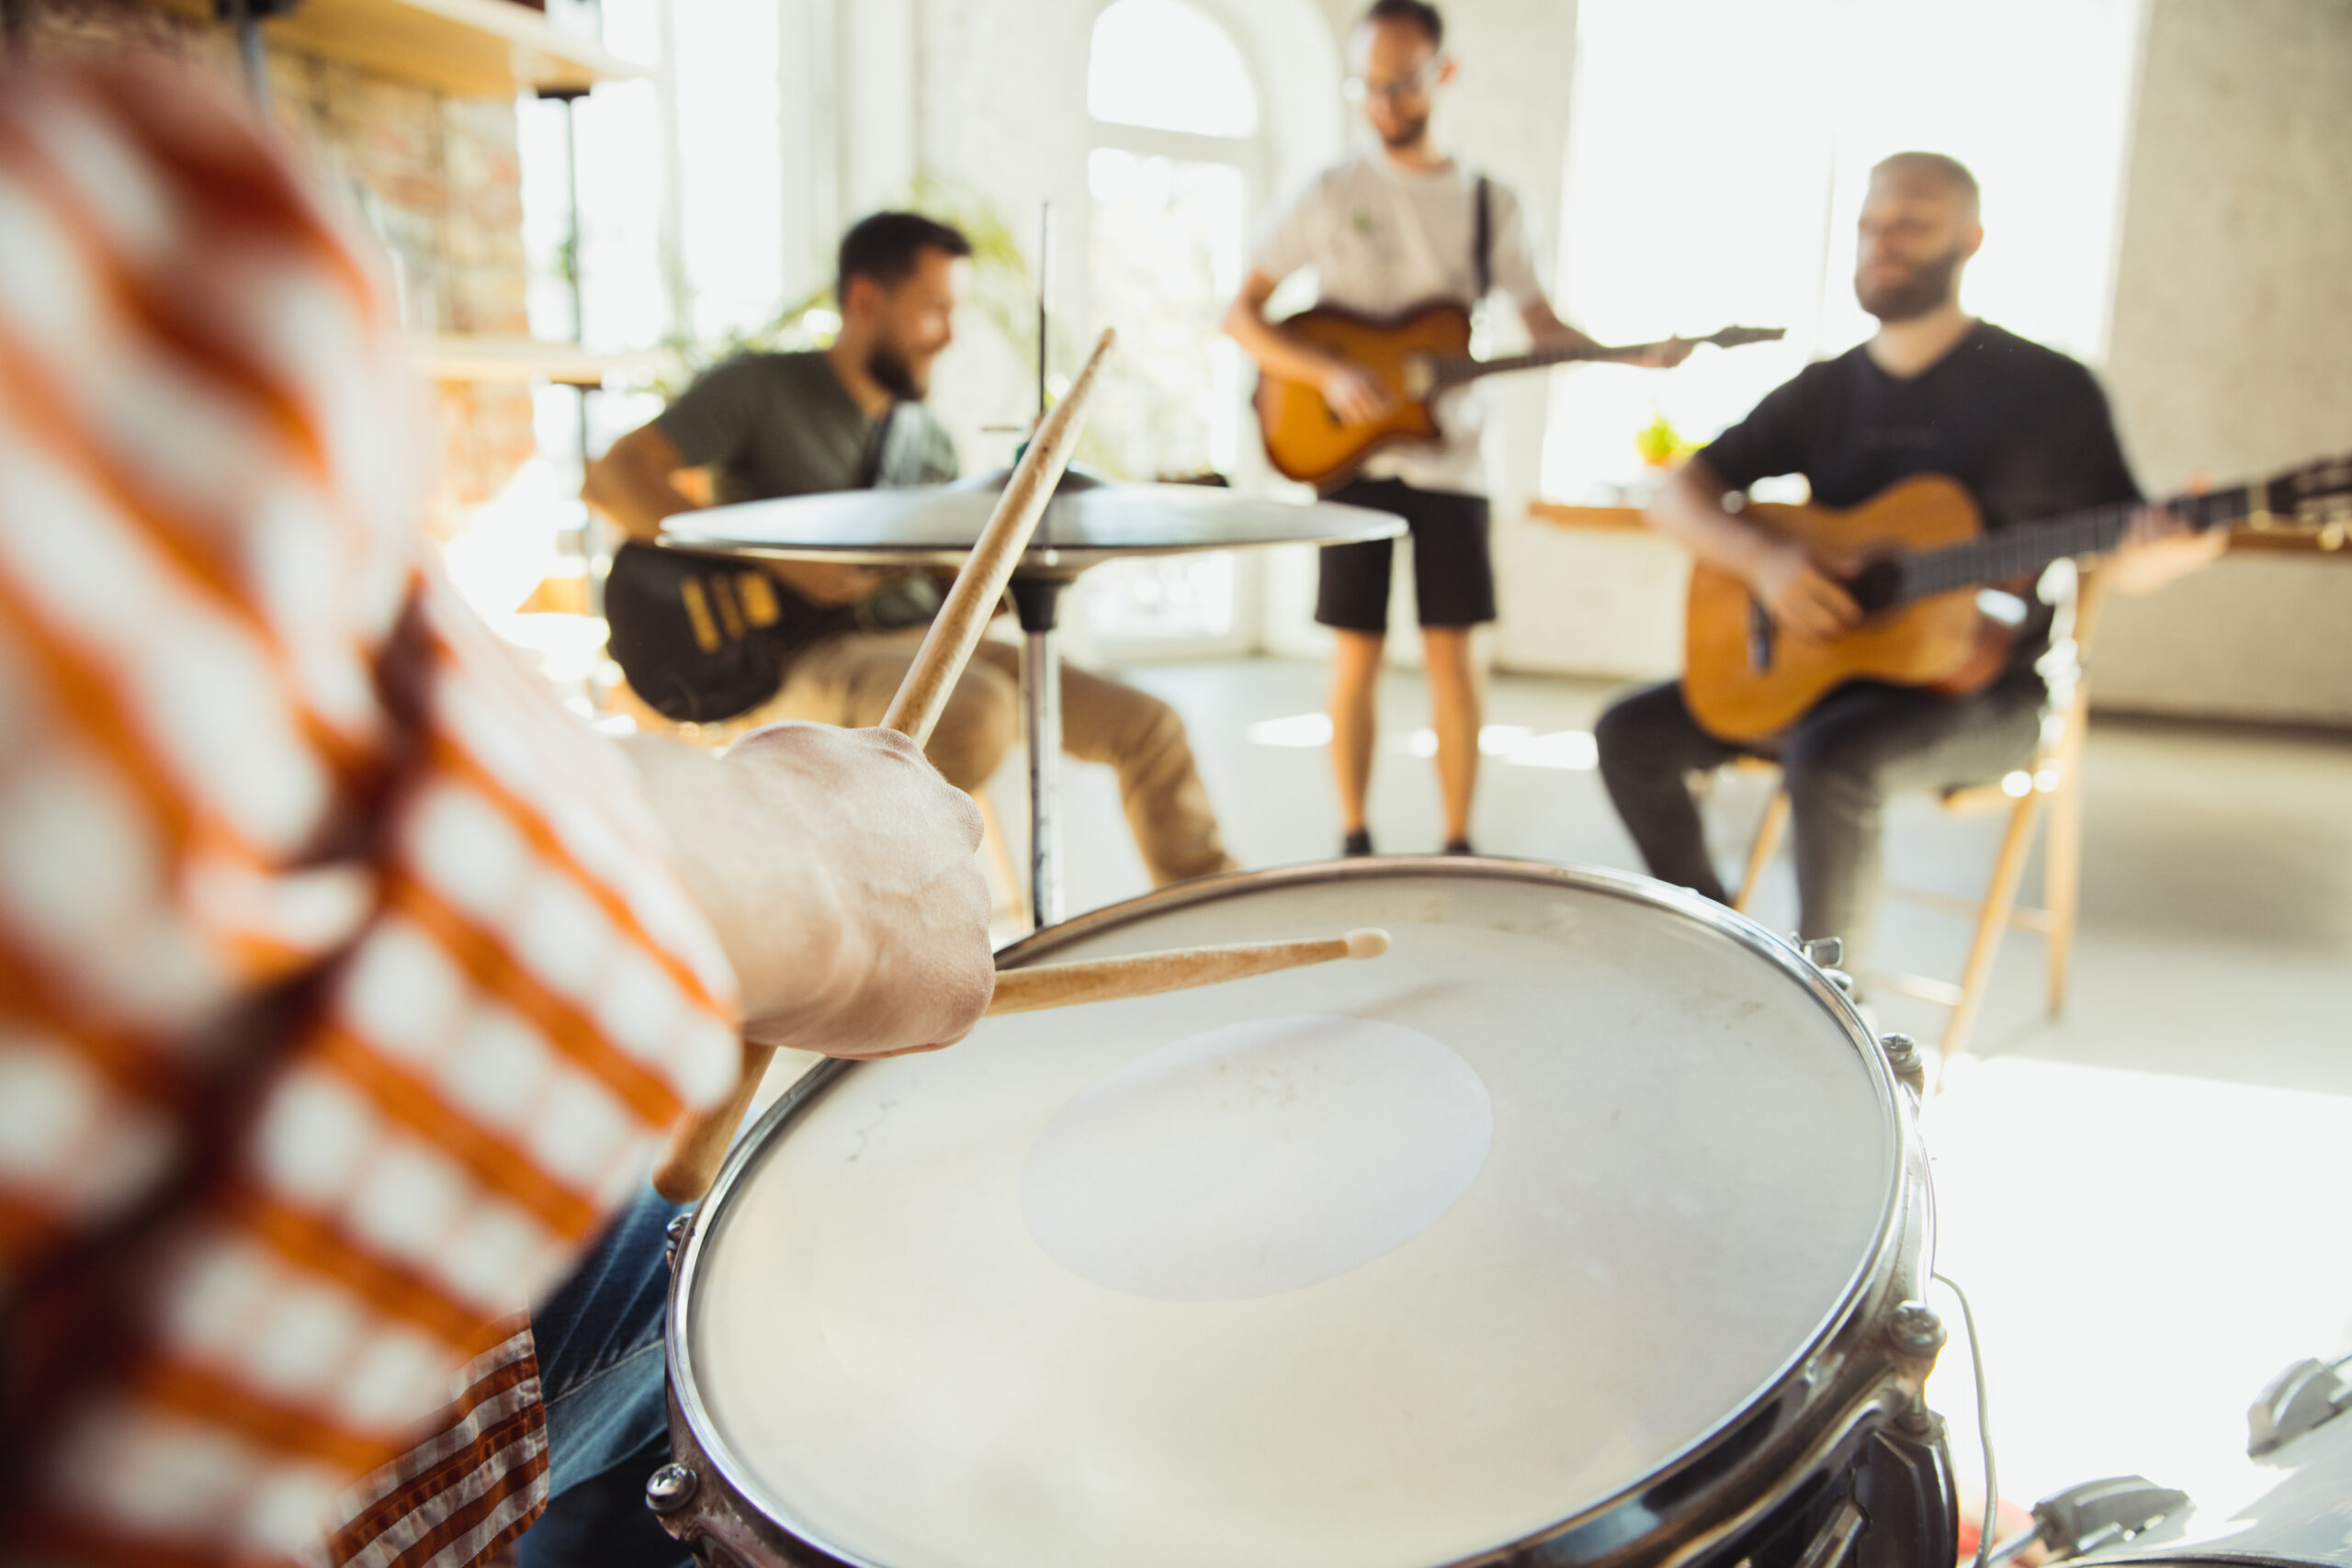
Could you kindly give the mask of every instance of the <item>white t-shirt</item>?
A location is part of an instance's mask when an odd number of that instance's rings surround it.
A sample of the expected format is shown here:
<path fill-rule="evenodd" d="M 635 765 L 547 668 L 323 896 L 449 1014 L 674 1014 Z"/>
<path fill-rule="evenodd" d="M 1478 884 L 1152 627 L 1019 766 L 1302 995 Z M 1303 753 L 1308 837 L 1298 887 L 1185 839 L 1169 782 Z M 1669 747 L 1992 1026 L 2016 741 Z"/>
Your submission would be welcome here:
<path fill-rule="evenodd" d="M 1476 175 L 1456 161 L 1431 171 L 1405 169 L 1374 149 L 1353 156 L 1314 177 L 1266 220 L 1254 247 L 1251 268 L 1279 281 L 1305 265 L 1317 269 L 1318 302 L 1379 317 L 1440 299 L 1476 304 Z M 1446 396 L 1438 409 L 1444 446 L 1394 449 L 1374 457 L 1365 471 L 1374 477 L 1395 477 L 1421 489 L 1484 493 L 1487 488 L 1480 446 L 1484 408 L 1475 386 Z M 1488 182 L 1491 284 L 1522 310 L 1544 298 L 1531 254 L 1520 203 L 1505 186 Z"/>

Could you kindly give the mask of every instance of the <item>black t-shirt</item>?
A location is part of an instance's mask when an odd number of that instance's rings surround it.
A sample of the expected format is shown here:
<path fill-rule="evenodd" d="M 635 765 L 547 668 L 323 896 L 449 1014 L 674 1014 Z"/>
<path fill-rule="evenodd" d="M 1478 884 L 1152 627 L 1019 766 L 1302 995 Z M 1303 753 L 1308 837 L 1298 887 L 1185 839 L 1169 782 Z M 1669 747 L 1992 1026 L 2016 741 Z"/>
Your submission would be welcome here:
<path fill-rule="evenodd" d="M 1861 346 L 1807 367 L 1699 454 L 1729 487 L 1744 491 L 1763 477 L 1803 473 L 1818 505 L 1855 506 L 1905 478 L 1935 473 L 1955 479 L 1974 496 L 1989 531 L 2074 510 L 2139 499 L 2103 393 L 2089 370 L 2070 357 L 1981 321 L 1943 358 L 1907 381 L 1885 372 Z M 2038 614 L 2018 644 L 2018 663 L 2030 664 L 2045 642 L 2048 616 Z"/>

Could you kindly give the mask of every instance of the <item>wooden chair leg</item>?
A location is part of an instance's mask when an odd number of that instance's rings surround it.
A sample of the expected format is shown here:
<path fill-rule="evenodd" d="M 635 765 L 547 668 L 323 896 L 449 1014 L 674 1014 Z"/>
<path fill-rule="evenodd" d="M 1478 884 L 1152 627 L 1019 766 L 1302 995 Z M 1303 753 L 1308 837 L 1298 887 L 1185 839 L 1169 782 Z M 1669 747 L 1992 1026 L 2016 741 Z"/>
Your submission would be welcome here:
<path fill-rule="evenodd" d="M 2049 1013 L 2055 1018 L 2063 1010 L 2078 909 L 2083 826 L 2082 762 L 2087 727 L 2087 698 L 2078 688 L 2065 719 L 2067 727 L 2054 759 L 2061 772 L 2050 802 L 2051 819 L 2046 832 L 2044 903 L 2051 918 L 2045 942 Z"/>
<path fill-rule="evenodd" d="M 1790 816 L 1791 801 L 1785 789 L 1775 788 L 1751 846 L 1741 885 L 1732 907 L 1744 914 L 1748 910 L 1767 868 L 1777 852 Z"/>
<path fill-rule="evenodd" d="M 984 827 L 983 848 L 1009 898 L 1012 911 L 1017 923 L 1025 929 L 1029 922 L 1024 886 L 990 797 L 984 787 L 974 792 L 972 796 L 981 814 Z"/>
<path fill-rule="evenodd" d="M 1983 1001 L 1998 948 L 2013 910 L 2043 796 L 2039 791 L 2030 790 L 2012 809 L 1960 986 L 1961 997 L 1952 1012 L 1942 1047 L 1947 1058 L 1965 1050 Z"/>
<path fill-rule="evenodd" d="M 2050 802 L 2051 816 L 2045 837 L 2044 903 L 2051 919 L 2045 936 L 2049 1013 L 2055 1018 L 2063 1010 L 2079 900 L 2082 838 L 2082 805 L 2078 772 L 2070 761 Z"/>

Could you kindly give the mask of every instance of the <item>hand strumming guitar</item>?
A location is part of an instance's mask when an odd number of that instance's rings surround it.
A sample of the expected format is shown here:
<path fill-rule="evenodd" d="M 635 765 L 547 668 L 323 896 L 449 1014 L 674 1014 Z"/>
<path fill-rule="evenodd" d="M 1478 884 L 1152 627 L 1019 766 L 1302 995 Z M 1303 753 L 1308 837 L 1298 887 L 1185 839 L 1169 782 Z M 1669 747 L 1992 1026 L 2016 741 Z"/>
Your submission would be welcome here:
<path fill-rule="evenodd" d="M 1812 559 L 1803 545 L 1783 539 L 1763 549 L 1747 577 L 1757 596 L 1778 627 L 1797 637 L 1816 642 L 1830 640 L 1854 626 L 1862 618 L 1860 610 L 1846 589 Z"/>
<path fill-rule="evenodd" d="M 1318 383 L 1323 398 L 1333 414 L 1343 423 L 1366 424 L 1376 423 L 1395 411 L 1394 400 L 1379 380 L 1362 368 L 1342 361 L 1335 362 Z"/>

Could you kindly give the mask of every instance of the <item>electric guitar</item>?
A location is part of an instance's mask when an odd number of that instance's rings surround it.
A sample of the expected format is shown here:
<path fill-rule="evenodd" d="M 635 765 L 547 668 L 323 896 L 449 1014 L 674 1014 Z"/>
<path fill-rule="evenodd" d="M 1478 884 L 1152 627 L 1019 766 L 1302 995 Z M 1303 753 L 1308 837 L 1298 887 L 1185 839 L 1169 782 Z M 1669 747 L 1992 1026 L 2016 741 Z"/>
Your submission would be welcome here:
<path fill-rule="evenodd" d="M 1333 307 L 1317 307 L 1285 319 L 1281 329 L 1367 372 L 1381 384 L 1395 406 L 1385 418 L 1371 423 L 1344 423 L 1330 410 L 1318 386 L 1261 372 L 1255 398 L 1266 454 L 1276 471 L 1328 491 L 1349 480 L 1374 453 L 1398 444 L 1439 442 L 1442 437 L 1432 405 L 1442 393 L 1485 376 L 1609 357 L 1657 345 L 1555 347 L 1481 361 L 1470 355 L 1471 312 L 1456 302 L 1441 301 L 1414 308 L 1393 318 L 1374 319 Z M 1727 347 L 1781 339 L 1785 330 L 1732 327 L 1693 341 Z"/>
<path fill-rule="evenodd" d="M 1903 480 L 1851 510 L 1753 503 L 1744 515 L 1808 546 L 1818 558 L 1860 559 L 1844 584 L 1864 614 L 1860 626 L 1825 643 L 1781 635 L 1741 579 L 1701 562 L 1693 567 L 1687 604 L 1685 698 L 1694 720 L 1716 738 L 1737 744 L 1764 741 L 1782 730 L 1838 685 L 1862 678 L 1965 695 L 1991 685 L 2006 667 L 2016 633 L 1978 608 L 1977 589 L 2030 577 L 2062 558 L 2105 553 L 2119 545 L 2139 503 L 2102 506 L 1988 533 L 1971 496 L 1955 479 L 1931 474 Z M 2164 502 L 2199 531 L 2245 523 L 2340 529 L 2352 509 L 2352 457 L 2321 461 L 2259 481 Z"/>

